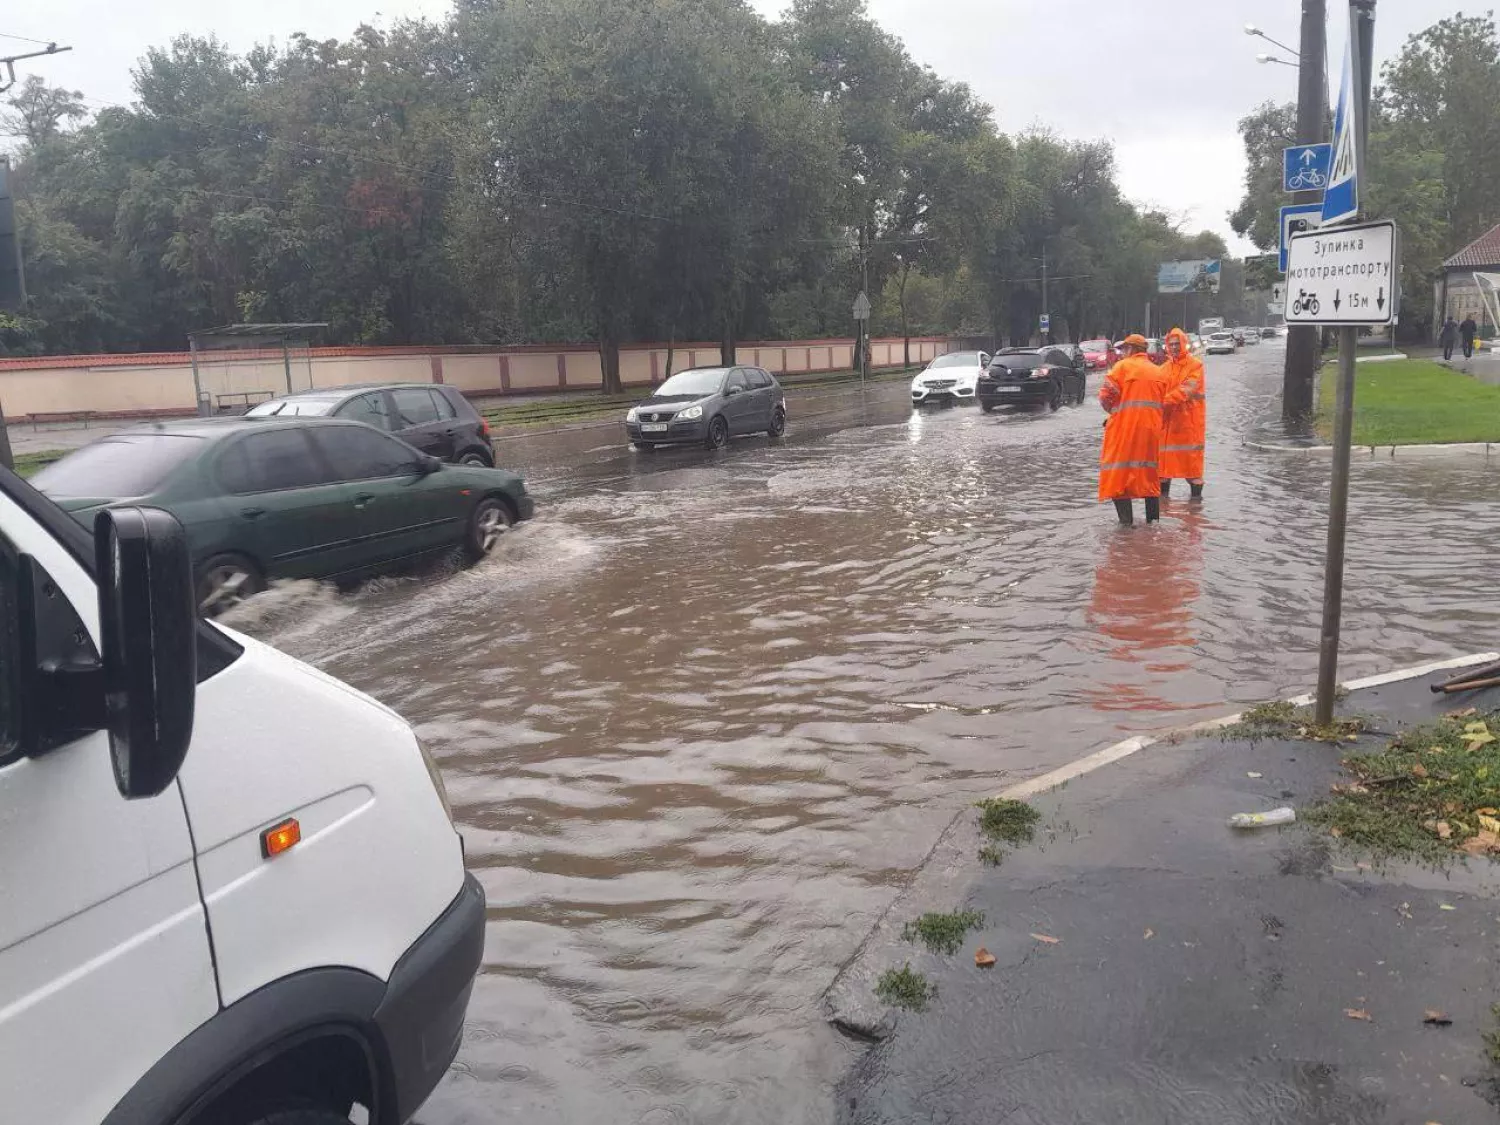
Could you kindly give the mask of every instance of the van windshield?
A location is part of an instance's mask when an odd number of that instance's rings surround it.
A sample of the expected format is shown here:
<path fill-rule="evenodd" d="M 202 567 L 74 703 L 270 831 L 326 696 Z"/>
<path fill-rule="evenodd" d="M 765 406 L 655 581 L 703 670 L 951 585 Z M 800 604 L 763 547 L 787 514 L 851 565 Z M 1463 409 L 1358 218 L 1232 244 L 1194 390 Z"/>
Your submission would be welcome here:
<path fill-rule="evenodd" d="M 203 447 L 203 438 L 178 434 L 135 434 L 109 437 L 79 449 L 43 469 L 32 478 L 30 484 L 52 498 L 107 498 L 142 496 L 151 493 L 176 467 L 197 456 Z"/>

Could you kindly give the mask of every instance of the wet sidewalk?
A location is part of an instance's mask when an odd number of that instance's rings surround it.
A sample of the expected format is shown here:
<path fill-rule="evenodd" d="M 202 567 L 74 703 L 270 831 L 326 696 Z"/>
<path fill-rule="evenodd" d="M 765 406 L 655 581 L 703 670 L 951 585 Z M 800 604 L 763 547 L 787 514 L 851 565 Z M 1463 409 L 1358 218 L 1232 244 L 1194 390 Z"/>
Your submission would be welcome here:
<path fill-rule="evenodd" d="M 1311 803 L 1342 779 L 1339 747 L 1299 740 L 1248 741 L 1215 733 L 1152 745 L 1033 801 L 1041 816 L 1034 842 L 1011 851 L 998 868 L 980 865 L 972 813 L 956 821 L 920 878 L 828 995 L 834 1018 L 887 1037 L 873 1047 L 839 1088 L 839 1120 L 862 1123 L 1005 1122 L 1009 1125 L 1194 1122 L 1316 1125 L 1494 1120 L 1500 1097 L 1483 1036 L 1497 1029 L 1500 872 L 1483 859 L 1442 873 L 1396 863 L 1373 867 L 1308 827 L 1232 831 L 1224 822 L 1232 813 Z M 1370 717 L 1377 733 L 1428 722 L 1457 707 L 1500 708 L 1500 689 L 1444 698 L 1427 689 L 1450 672 L 1353 692 L 1340 710 Z M 923 910 L 982 910 L 985 922 L 952 957 L 899 941 L 900 924 Z M 907 961 L 938 987 L 925 1012 L 904 1012 L 883 1026 L 868 1000 L 876 974 Z M 993 969 L 975 967 L 979 945 L 996 956 Z M 1424 1024 L 1429 1010 L 1442 1012 L 1452 1025 Z"/>

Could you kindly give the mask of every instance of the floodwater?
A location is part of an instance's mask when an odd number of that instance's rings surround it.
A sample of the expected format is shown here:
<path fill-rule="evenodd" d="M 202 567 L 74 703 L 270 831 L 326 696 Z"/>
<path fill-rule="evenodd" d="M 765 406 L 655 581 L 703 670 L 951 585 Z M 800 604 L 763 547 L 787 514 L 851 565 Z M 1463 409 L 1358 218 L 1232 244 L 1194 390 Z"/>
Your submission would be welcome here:
<path fill-rule="evenodd" d="M 793 434 L 780 446 L 750 438 L 717 455 L 695 450 L 634 454 L 612 428 L 506 443 L 501 458 L 528 471 L 542 513 L 479 569 L 374 584 L 354 594 L 273 591 L 252 614 L 252 631 L 390 703 L 414 722 L 441 762 L 472 866 L 489 894 L 487 946 L 458 1063 L 419 1117 L 427 1125 L 493 1122 L 560 1123 L 817 1122 L 832 1118 L 832 1086 L 857 1050 L 823 1025 L 817 998 L 962 805 L 1133 732 L 1210 717 L 1238 704 L 1305 688 L 1315 679 L 1328 461 L 1244 450 L 1240 437 L 1275 409 L 1282 348 L 1268 344 L 1208 362 L 1211 420 L 1207 502 L 1168 501 L 1160 527 L 1120 529 L 1093 497 L 1101 415 L 1095 402 L 1054 414 L 985 415 L 973 408 L 909 412 L 901 385 L 791 402 Z M 1347 678 L 1500 642 L 1494 472 L 1480 458 L 1357 461 L 1353 481 L 1342 670 Z"/>

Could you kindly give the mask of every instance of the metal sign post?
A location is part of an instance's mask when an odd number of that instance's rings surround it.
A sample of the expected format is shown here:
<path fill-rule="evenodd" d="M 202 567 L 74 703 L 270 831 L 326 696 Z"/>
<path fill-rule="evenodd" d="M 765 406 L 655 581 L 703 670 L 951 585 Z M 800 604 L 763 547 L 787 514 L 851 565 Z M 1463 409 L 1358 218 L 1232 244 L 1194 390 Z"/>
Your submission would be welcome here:
<path fill-rule="evenodd" d="M 1399 302 L 1399 237 L 1394 222 L 1336 225 L 1358 217 L 1360 190 L 1366 185 L 1364 161 L 1375 0 L 1349 0 L 1350 35 L 1340 93 L 1333 146 L 1334 161 L 1322 214 L 1323 228 L 1290 238 L 1287 272 L 1287 323 L 1339 326 L 1338 380 L 1315 721 L 1323 726 L 1332 722 L 1337 685 L 1357 341 L 1361 325 L 1395 324 Z"/>
<path fill-rule="evenodd" d="M 868 322 L 871 311 L 871 305 L 866 293 L 862 289 L 853 302 L 852 314 L 857 326 L 856 344 L 858 351 L 858 365 L 862 386 L 868 374 Z"/>

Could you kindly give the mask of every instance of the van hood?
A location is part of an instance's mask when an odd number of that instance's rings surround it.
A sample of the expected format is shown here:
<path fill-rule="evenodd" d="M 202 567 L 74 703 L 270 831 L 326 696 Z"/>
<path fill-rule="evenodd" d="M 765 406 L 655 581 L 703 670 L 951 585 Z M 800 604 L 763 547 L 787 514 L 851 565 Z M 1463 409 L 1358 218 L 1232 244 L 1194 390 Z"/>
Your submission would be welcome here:
<path fill-rule="evenodd" d="M 49 498 L 59 507 L 71 515 L 86 527 L 92 530 L 93 516 L 97 511 L 118 502 L 121 498 L 113 497 L 77 497 Z"/>

